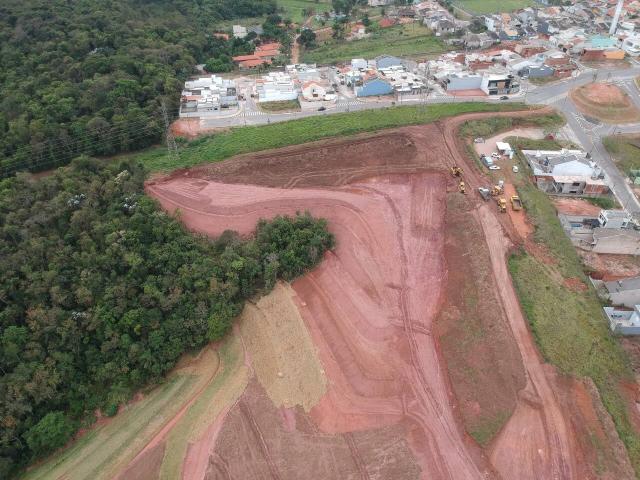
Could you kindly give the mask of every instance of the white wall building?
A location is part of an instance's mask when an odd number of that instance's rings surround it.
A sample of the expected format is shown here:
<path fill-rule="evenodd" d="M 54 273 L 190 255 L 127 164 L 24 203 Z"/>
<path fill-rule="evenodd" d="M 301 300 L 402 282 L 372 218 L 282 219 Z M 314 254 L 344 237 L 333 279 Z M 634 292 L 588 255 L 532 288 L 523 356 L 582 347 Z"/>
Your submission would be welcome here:
<path fill-rule="evenodd" d="M 256 92 L 258 96 L 258 102 L 262 103 L 265 102 L 288 101 L 297 99 L 299 93 L 293 80 L 290 75 L 282 72 L 272 72 L 256 81 Z"/>

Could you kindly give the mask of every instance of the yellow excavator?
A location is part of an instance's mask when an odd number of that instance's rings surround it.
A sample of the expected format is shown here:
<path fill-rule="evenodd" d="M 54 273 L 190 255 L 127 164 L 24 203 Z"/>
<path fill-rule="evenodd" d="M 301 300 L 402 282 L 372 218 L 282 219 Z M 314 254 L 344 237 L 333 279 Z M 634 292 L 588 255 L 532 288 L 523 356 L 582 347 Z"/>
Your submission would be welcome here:
<path fill-rule="evenodd" d="M 450 170 L 451 174 L 455 177 L 460 177 L 462 174 L 463 173 L 463 169 L 462 168 L 457 166 L 458 165 L 455 165 L 450 168 Z"/>
<path fill-rule="evenodd" d="M 504 213 L 506 213 L 507 209 L 507 203 L 505 198 L 501 197 L 497 199 L 497 203 L 499 212 Z"/>
<path fill-rule="evenodd" d="M 458 186 L 459 190 L 462 194 L 466 194 L 466 189 L 464 181 L 460 181 Z"/>

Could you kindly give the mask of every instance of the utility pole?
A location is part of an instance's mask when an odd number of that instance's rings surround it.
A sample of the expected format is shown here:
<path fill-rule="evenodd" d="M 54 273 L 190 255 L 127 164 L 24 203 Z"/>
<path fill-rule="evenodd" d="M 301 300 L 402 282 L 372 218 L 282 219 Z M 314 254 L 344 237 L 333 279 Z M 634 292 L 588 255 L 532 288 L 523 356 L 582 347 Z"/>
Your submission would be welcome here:
<path fill-rule="evenodd" d="M 166 144 L 168 149 L 169 157 L 177 164 L 179 160 L 179 155 L 178 148 L 176 143 L 175 138 L 172 132 L 164 99 L 161 99 L 161 109 L 163 117 L 165 132 Z"/>

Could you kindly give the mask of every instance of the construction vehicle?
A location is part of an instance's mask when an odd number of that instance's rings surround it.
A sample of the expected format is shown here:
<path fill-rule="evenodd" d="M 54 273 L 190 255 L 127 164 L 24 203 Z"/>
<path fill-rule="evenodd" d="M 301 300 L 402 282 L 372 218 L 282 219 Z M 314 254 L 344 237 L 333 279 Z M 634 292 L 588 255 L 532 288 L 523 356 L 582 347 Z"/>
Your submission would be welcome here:
<path fill-rule="evenodd" d="M 498 196 L 503 194 L 504 192 L 504 181 L 500 180 L 497 185 L 494 185 L 491 189 L 491 196 Z"/>
<path fill-rule="evenodd" d="M 507 211 L 507 203 L 505 198 L 501 197 L 497 199 L 497 203 L 499 212 L 504 213 Z"/>
<path fill-rule="evenodd" d="M 479 187 L 478 190 L 479 193 L 483 199 L 483 200 L 488 201 L 490 198 L 490 190 L 487 188 L 483 187 Z"/>
<path fill-rule="evenodd" d="M 466 194 L 466 189 L 464 181 L 460 181 L 458 186 L 459 190 L 462 194 Z"/>
<path fill-rule="evenodd" d="M 459 177 L 462 175 L 463 171 L 463 169 L 462 168 L 455 165 L 450 168 L 451 174 L 455 177 Z"/>
<path fill-rule="evenodd" d="M 512 208 L 514 211 L 518 211 L 522 209 L 522 202 L 519 197 L 520 196 L 515 195 L 510 197 Z"/>

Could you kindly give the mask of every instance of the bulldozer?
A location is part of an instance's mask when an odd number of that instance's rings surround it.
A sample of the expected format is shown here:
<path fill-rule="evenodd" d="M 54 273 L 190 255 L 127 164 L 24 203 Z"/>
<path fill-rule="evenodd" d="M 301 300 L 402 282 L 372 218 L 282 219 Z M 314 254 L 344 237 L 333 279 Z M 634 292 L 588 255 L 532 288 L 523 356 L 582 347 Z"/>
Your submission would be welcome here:
<path fill-rule="evenodd" d="M 455 177 L 460 177 L 462 174 L 463 173 L 463 169 L 462 168 L 457 166 L 458 165 L 455 165 L 450 168 L 450 170 L 451 174 Z"/>
<path fill-rule="evenodd" d="M 507 203 L 505 198 L 501 197 L 497 199 L 497 203 L 499 212 L 504 213 L 506 213 L 507 209 Z"/>
<path fill-rule="evenodd" d="M 494 196 L 498 196 L 503 194 L 504 192 L 504 181 L 500 180 L 498 183 L 491 188 L 491 195 Z"/>
<path fill-rule="evenodd" d="M 466 189 L 464 181 L 460 181 L 458 186 L 459 190 L 462 194 L 466 194 Z"/>

